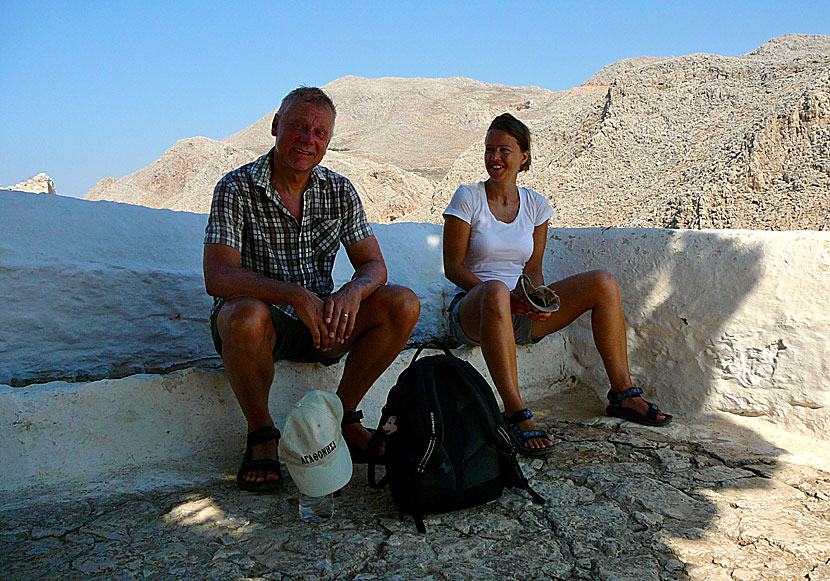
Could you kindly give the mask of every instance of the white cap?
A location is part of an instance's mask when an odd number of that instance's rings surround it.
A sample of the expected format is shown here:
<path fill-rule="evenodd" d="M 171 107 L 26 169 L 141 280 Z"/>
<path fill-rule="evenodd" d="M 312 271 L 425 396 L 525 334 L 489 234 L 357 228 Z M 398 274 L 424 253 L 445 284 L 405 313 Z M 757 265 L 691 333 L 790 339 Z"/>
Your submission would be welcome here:
<path fill-rule="evenodd" d="M 324 496 L 340 489 L 348 483 L 352 476 L 353 468 L 350 455 L 345 441 L 342 435 L 341 423 L 343 415 L 342 403 L 335 393 L 319 390 L 311 390 L 302 397 L 289 414 L 283 429 L 279 445 L 279 455 L 284 461 L 292 479 L 302 493 L 314 497 Z"/>

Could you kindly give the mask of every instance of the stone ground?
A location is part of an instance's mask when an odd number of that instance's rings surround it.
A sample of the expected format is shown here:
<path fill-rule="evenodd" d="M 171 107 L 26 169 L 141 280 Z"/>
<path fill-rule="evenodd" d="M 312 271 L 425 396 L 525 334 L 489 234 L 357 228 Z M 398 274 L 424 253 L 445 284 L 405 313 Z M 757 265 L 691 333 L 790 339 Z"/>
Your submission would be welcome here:
<path fill-rule="evenodd" d="M 728 580 L 785 579 L 830 580 L 830 474 L 824 461 L 816 461 L 824 470 L 799 460 L 744 428 L 721 429 L 678 422 L 666 429 L 651 429 L 609 419 L 553 419 L 544 414 L 558 451 L 544 460 L 521 461 L 535 489 L 549 499 L 545 506 L 534 505 L 524 493 L 506 491 L 501 498 L 482 507 L 427 518 L 427 535 L 417 534 L 411 519 L 400 520 L 388 492 L 369 488 L 365 468 L 359 468 L 337 504 L 336 518 L 326 524 L 306 525 L 298 520 L 294 485 L 290 483 L 277 495 L 255 495 L 237 491 L 230 475 L 207 482 L 184 481 L 125 494 L 97 494 L 59 500 L 48 497 L 1 505 L 0 512 L 0 578 L 16 579 L 471 579 Z"/>

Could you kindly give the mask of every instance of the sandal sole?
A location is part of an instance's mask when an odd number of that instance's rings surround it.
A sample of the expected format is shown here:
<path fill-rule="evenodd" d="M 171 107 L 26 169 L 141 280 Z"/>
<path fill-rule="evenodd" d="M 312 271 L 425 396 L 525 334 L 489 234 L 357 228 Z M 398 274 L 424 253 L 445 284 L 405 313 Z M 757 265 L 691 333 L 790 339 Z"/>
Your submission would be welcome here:
<path fill-rule="evenodd" d="M 655 420 L 647 417 L 634 410 L 615 405 L 608 405 L 606 408 L 606 415 L 644 425 L 654 427 L 658 427 L 665 426 L 671 423 L 673 416 L 668 414 L 664 414 L 665 418 L 662 420 Z"/>
<path fill-rule="evenodd" d="M 555 446 L 553 446 L 542 448 L 528 448 L 520 446 L 517 446 L 517 452 L 523 456 L 532 457 L 542 457 L 547 456 L 551 454 L 555 451 Z"/>

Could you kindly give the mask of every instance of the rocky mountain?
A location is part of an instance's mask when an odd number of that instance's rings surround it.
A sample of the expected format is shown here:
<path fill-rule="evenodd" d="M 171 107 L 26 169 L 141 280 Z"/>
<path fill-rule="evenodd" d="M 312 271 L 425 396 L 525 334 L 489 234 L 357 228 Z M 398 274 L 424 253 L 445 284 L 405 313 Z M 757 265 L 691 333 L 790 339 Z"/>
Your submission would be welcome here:
<path fill-rule="evenodd" d="M 509 87 L 462 79 L 341 78 L 324 87 L 339 107 L 335 135 L 323 164 L 351 178 L 362 195 L 370 220 L 381 222 L 397 220 L 441 222 L 440 214 L 458 184 L 483 179 L 483 137 L 491 118 L 507 110 L 528 123 L 533 133 L 533 165 L 520 181 L 549 197 L 554 208 L 553 226 L 632 226 L 686 228 L 818 229 L 830 228 L 830 36 L 788 35 L 774 39 L 746 55 L 735 57 L 699 54 L 676 57 L 642 57 L 613 62 L 575 89 L 556 92 L 534 87 Z M 271 111 L 251 126 L 219 142 L 200 137 L 180 141 L 153 164 L 124 178 L 103 180 L 87 193 L 87 199 L 109 199 L 157 207 L 207 212 L 214 184 L 227 171 L 253 159 L 271 147 Z"/>
<path fill-rule="evenodd" d="M 33 177 L 18 183 L 16 185 L 4 187 L 0 186 L 0 190 L 10 190 L 34 193 L 39 193 L 56 194 L 56 191 L 54 181 L 46 174 L 41 172 Z"/>

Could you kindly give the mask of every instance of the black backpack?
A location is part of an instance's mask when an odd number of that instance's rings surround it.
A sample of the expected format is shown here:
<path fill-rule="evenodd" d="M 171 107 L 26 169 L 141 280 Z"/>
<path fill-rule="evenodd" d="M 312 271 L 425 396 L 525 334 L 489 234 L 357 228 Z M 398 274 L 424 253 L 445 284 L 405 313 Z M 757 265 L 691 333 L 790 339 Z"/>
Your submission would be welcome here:
<path fill-rule="evenodd" d="M 413 515 L 418 532 L 425 532 L 423 514 L 439 513 L 476 506 L 498 498 L 505 487 L 516 487 L 527 491 L 535 502 L 544 504 L 545 499 L 532 490 L 516 459 L 516 446 L 508 433 L 505 421 L 499 410 L 492 390 L 484 378 L 467 362 L 455 357 L 445 346 L 433 343 L 445 353 L 417 359 L 424 347 L 418 349 L 410 364 L 400 375 L 388 395 L 372 446 L 376 451 L 383 442 L 386 473 L 378 482 L 375 476 L 375 464 L 369 464 L 369 483 L 374 488 L 381 488 L 388 483 L 395 502 L 402 515 Z"/>

